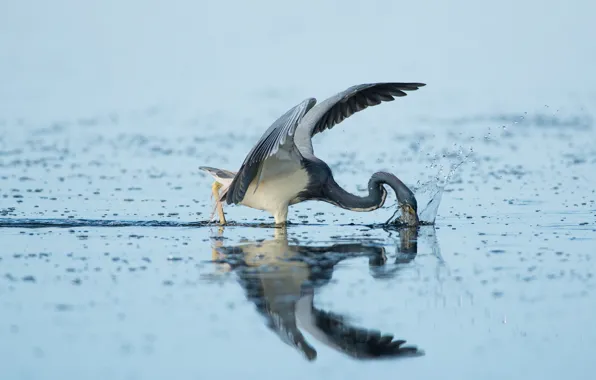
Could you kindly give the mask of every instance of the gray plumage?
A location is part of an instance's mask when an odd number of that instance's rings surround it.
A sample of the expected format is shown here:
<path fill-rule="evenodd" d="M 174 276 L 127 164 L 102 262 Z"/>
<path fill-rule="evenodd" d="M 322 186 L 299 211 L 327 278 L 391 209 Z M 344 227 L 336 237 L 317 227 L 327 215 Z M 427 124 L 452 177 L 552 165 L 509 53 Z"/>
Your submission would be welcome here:
<path fill-rule="evenodd" d="M 289 110 L 272 124 L 265 132 L 256 144 L 247 155 L 228 191 L 227 200 L 228 204 L 236 204 L 242 201 L 248 187 L 257 174 L 259 168 L 264 160 L 280 151 L 280 147 L 284 147 L 289 152 L 299 158 L 299 152 L 291 139 L 299 122 L 308 111 L 313 107 L 316 102 L 314 98 L 309 98 Z"/>
<path fill-rule="evenodd" d="M 237 174 L 228 170 L 204 166 L 201 166 L 200 169 L 208 172 L 215 177 L 223 179 L 233 179 L 235 176 Z"/>
<path fill-rule="evenodd" d="M 277 224 L 287 223 L 288 206 L 307 200 L 315 200 L 324 201 L 352 211 L 371 211 L 383 206 L 387 193 L 383 185 L 388 185 L 395 191 L 403 215 L 408 212 L 408 217 L 403 219 L 406 224 L 413 225 L 418 223 L 416 199 L 413 194 L 402 181 L 390 173 L 382 172 L 374 173 L 368 184 L 369 195 L 361 197 L 349 193 L 336 183 L 328 165 L 314 155 L 311 138 L 316 134 L 332 128 L 350 116 L 369 107 L 393 100 L 397 97 L 406 96 L 406 91 L 414 91 L 426 85 L 423 83 L 372 83 L 353 86 L 317 104 L 316 98 L 308 98 L 287 111 L 272 124 L 248 153 L 237 173 L 226 172 L 214 168 L 202 167 L 224 185 L 218 195 L 218 201 L 224 201 L 228 204 L 239 204 L 258 209 L 269 211 L 274 217 Z M 224 220 L 222 206 L 218 204 L 220 208 L 220 220 Z M 234 175 L 231 181 L 228 174 Z"/>
<path fill-rule="evenodd" d="M 289 110 L 274 122 L 271 126 L 261 137 L 255 146 L 249 152 L 230 187 L 226 198 L 227 204 L 236 204 L 241 202 L 249 185 L 254 179 L 262 162 L 269 157 L 278 153 L 281 147 L 294 154 L 299 160 L 303 156 L 312 156 L 313 152 L 311 137 L 325 130 L 330 129 L 355 113 L 383 102 L 393 101 L 395 97 L 407 96 L 404 91 L 414 91 L 426 84 L 420 83 L 373 83 L 353 86 L 327 99 L 315 106 L 316 98 L 308 98 Z"/>

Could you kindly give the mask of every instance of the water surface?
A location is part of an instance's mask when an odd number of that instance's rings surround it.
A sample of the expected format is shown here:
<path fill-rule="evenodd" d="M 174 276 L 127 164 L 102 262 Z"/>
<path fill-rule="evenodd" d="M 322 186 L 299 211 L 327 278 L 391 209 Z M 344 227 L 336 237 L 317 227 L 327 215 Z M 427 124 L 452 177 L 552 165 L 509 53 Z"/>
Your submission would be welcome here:
<path fill-rule="evenodd" d="M 522 2 L 429 4 L 305 2 L 298 7 L 274 2 L 143 4 L 136 1 L 93 4 L 63 1 L 1 5 L 0 118 L 0 378 L 9 379 L 296 378 L 348 378 L 385 377 L 463 379 L 592 379 L 596 336 L 594 239 L 596 235 L 595 78 L 596 52 L 591 46 L 593 4 L 579 1 L 564 7 L 554 2 Z M 315 153 L 329 164 L 339 184 L 361 195 L 372 172 L 391 171 L 415 189 L 421 206 L 443 187 L 435 225 L 415 231 L 379 228 L 396 210 L 392 195 L 382 210 L 354 214 L 317 201 L 293 206 L 287 231 L 271 228 L 269 214 L 240 207 L 227 207 L 228 228 L 211 224 L 210 179 L 197 168 L 204 165 L 236 170 L 253 144 L 274 119 L 309 95 L 321 99 L 356 83 L 387 81 L 424 81 L 427 86 L 405 97 L 358 114 L 314 140 Z M 328 338 L 306 330 L 304 310 L 311 310 L 327 328 Z"/>

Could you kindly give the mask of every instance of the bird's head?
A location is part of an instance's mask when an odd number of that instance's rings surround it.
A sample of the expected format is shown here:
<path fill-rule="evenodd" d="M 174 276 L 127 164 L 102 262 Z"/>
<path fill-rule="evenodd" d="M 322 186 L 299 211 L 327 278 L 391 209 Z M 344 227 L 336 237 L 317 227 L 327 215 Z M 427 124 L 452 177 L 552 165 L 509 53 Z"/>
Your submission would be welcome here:
<path fill-rule="evenodd" d="M 401 215 L 399 219 L 400 222 L 408 226 L 414 226 L 419 224 L 419 220 L 417 212 L 417 201 L 412 191 L 404 184 L 398 179 L 401 185 L 395 189 L 398 203 L 399 207 L 401 211 Z"/>
<path fill-rule="evenodd" d="M 414 194 L 401 180 L 391 173 L 383 172 L 379 172 L 374 174 L 372 179 L 388 185 L 394 190 L 397 200 L 401 215 L 396 221 L 407 226 L 416 226 L 419 224 L 419 220 L 417 212 L 417 201 Z"/>

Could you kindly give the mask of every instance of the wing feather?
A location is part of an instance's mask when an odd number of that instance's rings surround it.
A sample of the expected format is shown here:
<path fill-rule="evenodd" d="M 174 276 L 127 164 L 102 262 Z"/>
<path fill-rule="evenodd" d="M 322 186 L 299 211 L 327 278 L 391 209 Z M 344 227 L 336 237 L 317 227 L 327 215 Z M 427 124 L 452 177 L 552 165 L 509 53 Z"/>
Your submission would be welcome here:
<path fill-rule="evenodd" d="M 236 204 L 242 201 L 250 184 L 258 174 L 260 167 L 265 160 L 279 152 L 280 148 L 285 147 L 289 149 L 294 149 L 293 138 L 297 126 L 304 116 L 316 103 L 316 99 L 312 98 L 308 98 L 303 101 L 289 110 L 276 120 L 262 136 L 256 144 L 247 155 L 243 163 L 228 190 L 226 200 L 227 204 Z"/>
<path fill-rule="evenodd" d="M 301 153 L 313 154 L 311 138 L 316 134 L 332 128 L 355 113 L 363 110 L 371 106 L 375 106 L 385 102 L 393 101 L 397 97 L 407 96 L 406 91 L 414 91 L 426 85 L 423 83 L 371 83 L 353 86 L 325 100 L 314 107 L 308 113 L 301 121 L 295 133 L 294 141 Z"/>

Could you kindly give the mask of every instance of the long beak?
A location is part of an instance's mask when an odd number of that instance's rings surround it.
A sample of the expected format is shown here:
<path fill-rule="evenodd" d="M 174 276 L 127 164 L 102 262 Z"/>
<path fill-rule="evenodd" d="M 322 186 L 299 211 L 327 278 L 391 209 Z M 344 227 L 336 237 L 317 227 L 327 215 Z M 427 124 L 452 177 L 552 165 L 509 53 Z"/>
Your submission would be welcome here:
<path fill-rule="evenodd" d="M 400 207 L 402 211 L 402 213 L 400 217 L 400 222 L 408 226 L 417 226 L 419 223 L 419 219 L 417 213 L 414 209 L 410 204 L 401 204 Z"/>

